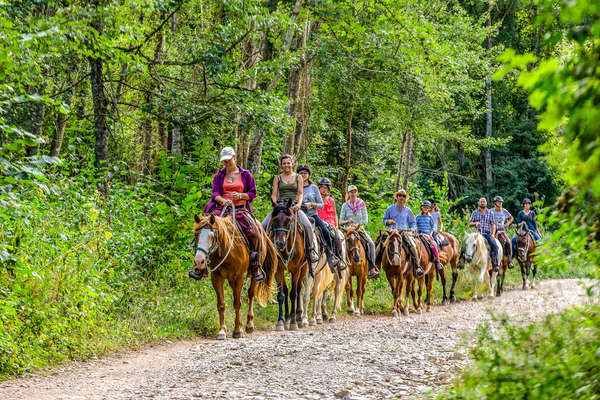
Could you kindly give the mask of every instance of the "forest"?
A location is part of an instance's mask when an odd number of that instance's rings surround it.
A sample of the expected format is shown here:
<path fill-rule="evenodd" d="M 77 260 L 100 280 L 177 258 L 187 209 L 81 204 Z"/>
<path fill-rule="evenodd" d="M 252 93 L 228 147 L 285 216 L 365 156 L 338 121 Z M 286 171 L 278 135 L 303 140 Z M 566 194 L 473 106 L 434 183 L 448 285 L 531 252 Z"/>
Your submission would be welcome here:
<path fill-rule="evenodd" d="M 598 268 L 597 242 L 600 237 L 600 145 L 598 130 L 600 123 L 600 6 L 597 1 L 535 0 L 137 0 L 20 0 L 0 3 L 0 377 L 8 377 L 71 359 L 88 357 L 136 344 L 214 332 L 214 299 L 208 281 L 198 285 L 186 279 L 191 258 L 192 221 L 210 199 L 212 177 L 220 166 L 218 152 L 224 145 L 236 148 L 239 165 L 253 172 L 259 189 L 254 211 L 262 218 L 271 208 L 269 196 L 281 153 L 311 166 L 314 177 L 331 178 L 335 200 L 340 206 L 348 184 L 355 184 L 369 209 L 371 235 L 382 229 L 381 218 L 396 189 L 407 188 L 414 203 L 433 196 L 440 203 L 448 229 L 460 237 L 465 230 L 465 213 L 474 210 L 478 197 L 504 196 L 504 206 L 515 216 L 528 196 L 542 216 L 547 250 L 541 259 L 551 276 L 596 276 Z"/>

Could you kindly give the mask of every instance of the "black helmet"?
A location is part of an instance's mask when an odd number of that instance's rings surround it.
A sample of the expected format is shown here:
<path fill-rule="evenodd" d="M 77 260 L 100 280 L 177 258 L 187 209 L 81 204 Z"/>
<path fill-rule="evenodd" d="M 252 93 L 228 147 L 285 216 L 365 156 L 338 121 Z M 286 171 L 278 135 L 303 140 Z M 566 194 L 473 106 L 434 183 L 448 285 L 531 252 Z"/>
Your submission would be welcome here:
<path fill-rule="evenodd" d="M 432 205 L 436 204 L 436 202 L 434 198 L 431 198 L 427 199 Z"/>
<path fill-rule="evenodd" d="M 529 198 L 525 198 L 522 203 L 522 205 L 526 204 L 527 203 L 531 204 L 532 203 L 530 199 Z"/>
<path fill-rule="evenodd" d="M 426 200 L 421 203 L 421 207 L 427 206 L 428 207 L 432 207 L 432 205 L 430 201 L 428 200 Z"/>
<path fill-rule="evenodd" d="M 306 164 L 300 164 L 297 168 L 296 172 L 299 173 L 299 172 L 304 170 L 311 174 L 311 172 L 310 167 Z"/>
<path fill-rule="evenodd" d="M 331 187 L 331 183 L 329 179 L 327 178 L 321 178 L 318 183 L 318 186 L 325 185 L 329 187 Z"/>
<path fill-rule="evenodd" d="M 503 198 L 500 196 L 495 196 L 493 200 L 494 203 L 500 201 L 498 202 L 503 202 Z"/>

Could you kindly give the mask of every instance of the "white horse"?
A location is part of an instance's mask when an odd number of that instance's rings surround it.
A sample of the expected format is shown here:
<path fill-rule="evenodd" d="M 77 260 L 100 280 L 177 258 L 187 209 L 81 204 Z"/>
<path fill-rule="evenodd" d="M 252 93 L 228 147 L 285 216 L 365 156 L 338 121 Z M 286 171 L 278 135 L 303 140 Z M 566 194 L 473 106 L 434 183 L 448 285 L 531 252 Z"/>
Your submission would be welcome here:
<path fill-rule="evenodd" d="M 498 272 L 493 270 L 491 259 L 489 252 L 486 246 L 486 240 L 479 232 L 473 232 L 465 235 L 465 265 L 472 275 L 473 283 L 473 299 L 477 299 L 477 289 L 483 282 L 485 277 L 488 289 L 487 296 L 493 296 Z M 498 247 L 498 260 L 502 260 L 503 253 L 501 244 L 497 238 L 494 238 Z"/>
<path fill-rule="evenodd" d="M 324 317 L 327 318 L 327 305 L 328 289 L 331 285 L 335 296 L 333 308 L 329 322 L 336 323 L 336 316 L 343 297 L 343 292 L 350 273 L 347 267 L 341 271 L 341 277 L 336 273 L 332 273 L 327 264 L 326 254 L 322 253 L 320 258 L 314 271 L 314 278 L 307 274 L 304 279 L 301 296 L 303 303 L 302 326 L 318 324 L 322 324 Z M 335 231 L 342 246 L 342 261 L 347 265 L 347 255 L 345 242 L 343 233 L 336 229 Z M 308 306 L 310 302 L 311 294 L 313 299 L 312 313 L 312 317 L 309 322 L 308 315 Z"/>

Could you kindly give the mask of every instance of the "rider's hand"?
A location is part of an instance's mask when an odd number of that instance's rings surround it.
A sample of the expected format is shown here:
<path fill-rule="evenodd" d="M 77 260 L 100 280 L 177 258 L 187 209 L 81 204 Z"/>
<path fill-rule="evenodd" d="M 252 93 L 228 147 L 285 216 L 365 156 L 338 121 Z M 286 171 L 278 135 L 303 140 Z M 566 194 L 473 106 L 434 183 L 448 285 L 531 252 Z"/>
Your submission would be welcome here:
<path fill-rule="evenodd" d="M 395 224 L 395 221 L 391 219 L 387 219 L 389 220 L 386 220 L 386 225 L 389 225 L 387 226 Z"/>
<path fill-rule="evenodd" d="M 291 210 L 295 212 L 299 210 L 300 209 L 300 205 L 297 203 L 295 204 L 291 207 L 290 206 L 290 210 Z"/>
<path fill-rule="evenodd" d="M 481 227 L 481 222 L 476 222 L 475 226 L 477 227 Z"/>
<path fill-rule="evenodd" d="M 225 206 L 232 206 L 233 204 L 232 200 L 226 199 L 222 202 L 222 204 L 220 205 Z"/>

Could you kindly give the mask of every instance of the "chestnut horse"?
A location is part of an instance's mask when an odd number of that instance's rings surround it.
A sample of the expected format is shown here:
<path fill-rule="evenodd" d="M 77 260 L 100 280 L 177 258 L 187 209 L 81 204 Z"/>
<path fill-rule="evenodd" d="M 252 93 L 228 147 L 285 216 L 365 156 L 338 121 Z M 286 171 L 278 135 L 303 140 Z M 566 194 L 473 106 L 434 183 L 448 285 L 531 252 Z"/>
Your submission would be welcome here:
<path fill-rule="evenodd" d="M 389 229 L 387 238 L 383 244 L 384 250 L 382 258 L 382 267 L 385 272 L 386 277 L 390 285 L 393 297 L 392 315 L 397 318 L 401 312 L 408 316 L 408 308 L 401 308 L 400 300 L 402 291 L 405 283 L 408 270 L 413 270 L 402 243 L 402 237 L 397 229 Z"/>
<path fill-rule="evenodd" d="M 446 293 L 446 286 L 445 267 L 439 273 L 439 274 L 442 285 L 443 294 L 442 301 L 442 305 L 446 304 L 448 300 L 452 301 L 456 301 L 455 292 L 455 287 L 458 276 L 458 270 L 457 265 L 460 252 L 460 243 L 458 239 L 450 233 L 444 232 L 438 232 L 438 236 L 440 235 L 447 240 L 449 244 L 442 247 L 438 245 L 439 258 L 442 265 L 445 266 L 450 263 L 452 274 L 452 282 L 449 295 L 449 299 Z"/>
<path fill-rule="evenodd" d="M 194 215 L 195 224 L 193 229 L 195 237 L 194 246 L 195 251 L 194 264 L 190 273 L 191 277 L 198 279 L 210 273 L 211 282 L 217 297 L 217 307 L 219 315 L 220 330 L 216 338 L 220 340 L 225 340 L 227 331 L 224 314 L 225 309 L 224 288 L 224 283 L 226 279 L 233 292 L 233 300 L 235 312 L 235 323 L 232 338 L 241 338 L 241 294 L 245 279 L 250 266 L 249 252 L 241 233 L 234 222 L 232 216 L 223 217 L 211 215 L 201 219 L 198 215 Z M 277 266 L 277 261 L 275 249 L 259 223 L 254 223 L 255 232 L 264 239 L 263 252 L 258 256 L 266 276 L 264 281 L 257 283 L 252 280 L 248 290 L 248 298 L 249 306 L 247 315 L 246 332 L 251 333 L 254 329 L 254 315 L 253 308 L 255 296 L 261 306 L 265 307 L 267 299 L 271 297 L 270 289 Z"/>
<path fill-rule="evenodd" d="M 523 285 L 522 289 L 525 290 L 535 287 L 535 279 L 537 268 L 533 261 L 534 253 L 536 246 L 533 236 L 528 229 L 523 226 L 517 233 L 516 249 L 514 249 L 520 268 L 523 281 Z M 532 279 L 530 284 L 529 277 L 531 271 L 532 275 Z"/>
<path fill-rule="evenodd" d="M 427 246 L 423 241 L 429 241 L 428 244 L 430 247 L 433 240 L 430 236 L 422 234 L 416 234 L 416 243 L 419 256 L 419 264 L 425 273 L 420 277 L 415 277 L 418 284 L 417 301 L 415 304 L 414 288 L 414 284 L 411 288 L 411 294 L 416 313 L 420 314 L 422 312 L 421 299 L 422 299 L 423 285 L 425 282 L 427 293 L 425 301 L 426 303 L 426 311 L 430 311 L 431 305 L 431 301 L 433 294 L 432 289 L 436 271 L 435 264 L 435 258 L 429 251 Z"/>
<path fill-rule="evenodd" d="M 348 311 L 356 315 L 364 314 L 364 295 L 366 290 L 366 286 L 368 269 L 366 254 L 365 250 L 359 236 L 359 230 L 363 224 L 358 224 L 341 229 L 344 233 L 348 256 L 349 266 L 350 273 L 346 285 Z M 357 301 L 355 309 L 354 305 L 354 296 L 352 284 L 352 277 L 355 276 L 357 281 L 356 292 Z"/>
<path fill-rule="evenodd" d="M 273 240 L 279 260 L 279 267 L 276 273 L 276 278 L 278 285 L 278 295 L 279 313 L 277 327 L 278 331 L 284 330 L 284 326 L 291 330 L 298 330 L 298 324 L 301 320 L 302 310 L 301 293 L 302 281 L 308 270 L 308 265 L 305 255 L 303 236 L 297 216 L 289 209 L 292 205 L 291 199 L 287 204 L 277 204 L 272 211 L 269 229 L 269 235 Z M 285 268 L 291 273 L 291 288 L 289 296 L 285 279 Z M 291 308 L 288 310 L 288 296 L 291 304 Z M 283 310 L 285 306 L 285 325 Z"/>

